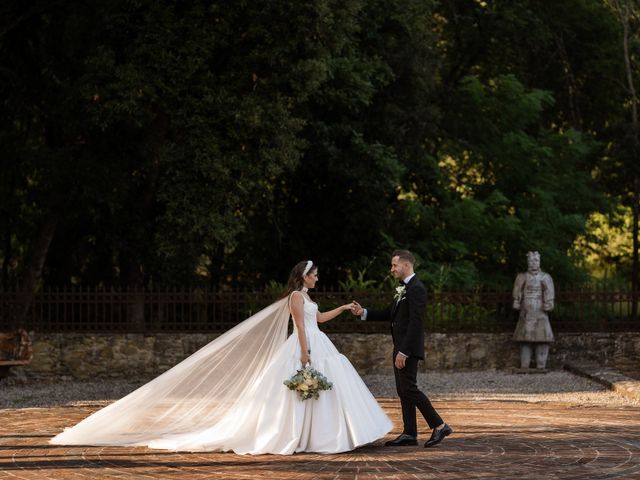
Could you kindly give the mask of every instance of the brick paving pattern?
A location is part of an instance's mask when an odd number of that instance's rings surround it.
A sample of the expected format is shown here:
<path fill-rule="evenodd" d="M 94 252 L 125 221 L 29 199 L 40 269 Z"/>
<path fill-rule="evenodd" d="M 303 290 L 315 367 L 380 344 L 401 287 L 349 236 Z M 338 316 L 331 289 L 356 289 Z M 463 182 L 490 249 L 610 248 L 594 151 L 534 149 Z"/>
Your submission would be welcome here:
<path fill-rule="evenodd" d="M 138 448 L 76 446 L 66 447 L 49 445 L 48 440 L 66 426 L 70 426 L 100 407 L 86 406 L 0 410 L 0 478 L 21 479 L 255 479 L 474 479 L 640 479 L 640 407 L 582 406 L 570 403 L 451 400 L 440 399 L 433 404 L 456 431 L 436 448 L 410 447 L 383 447 L 384 440 L 349 453 L 333 455 L 301 454 L 290 456 L 243 456 L 230 453 L 178 453 Z M 382 398 L 380 403 L 394 421 L 396 430 L 401 426 L 399 404 L 395 398 Z M 422 441 L 427 440 L 429 431 L 420 431 Z M 388 435 L 387 440 L 397 435 L 396 431 Z"/>

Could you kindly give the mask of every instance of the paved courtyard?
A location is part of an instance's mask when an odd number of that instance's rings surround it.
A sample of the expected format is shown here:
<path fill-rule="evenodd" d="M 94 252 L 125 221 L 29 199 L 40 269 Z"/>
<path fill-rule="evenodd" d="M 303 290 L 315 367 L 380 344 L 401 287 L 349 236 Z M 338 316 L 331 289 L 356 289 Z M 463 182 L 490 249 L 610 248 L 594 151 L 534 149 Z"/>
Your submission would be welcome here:
<path fill-rule="evenodd" d="M 291 456 L 242 456 L 229 453 L 172 453 L 142 448 L 64 447 L 48 445 L 48 440 L 66 426 L 70 426 L 100 407 L 96 404 L 0 410 L 0 478 L 23 479 L 272 479 L 554 479 L 640 479 L 640 406 L 586 406 L 573 403 L 440 398 L 433 402 L 456 432 L 436 448 L 410 447 L 382 447 L 383 440 L 350 453 L 335 455 L 298 454 Z M 401 424 L 399 405 L 395 398 L 380 398 L 381 405 L 394 421 L 395 429 L 387 438 L 395 437 Z M 429 432 L 422 430 L 421 439 L 426 440 Z"/>

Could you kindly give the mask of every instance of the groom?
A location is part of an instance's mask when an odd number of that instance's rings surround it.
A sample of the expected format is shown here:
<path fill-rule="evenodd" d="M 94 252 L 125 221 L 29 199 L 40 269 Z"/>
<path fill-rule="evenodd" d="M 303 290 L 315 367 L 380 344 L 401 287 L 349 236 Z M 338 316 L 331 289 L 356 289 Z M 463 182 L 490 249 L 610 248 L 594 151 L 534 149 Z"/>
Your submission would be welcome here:
<path fill-rule="evenodd" d="M 417 369 L 419 360 L 424 360 L 424 333 L 423 320 L 425 316 L 426 300 L 426 291 L 424 286 L 414 273 L 415 256 L 407 250 L 397 250 L 392 253 L 391 264 L 391 274 L 400 281 L 393 303 L 386 309 L 378 311 L 364 309 L 355 301 L 352 312 L 363 320 L 376 321 L 390 321 L 393 344 L 393 354 L 394 372 L 397 392 L 400 398 L 404 425 L 402 434 L 395 439 L 385 442 L 387 446 L 417 445 L 416 408 L 420 411 L 432 430 L 431 438 L 423 446 L 430 447 L 438 444 L 453 431 L 440 417 L 425 394 L 418 389 L 417 382 Z"/>

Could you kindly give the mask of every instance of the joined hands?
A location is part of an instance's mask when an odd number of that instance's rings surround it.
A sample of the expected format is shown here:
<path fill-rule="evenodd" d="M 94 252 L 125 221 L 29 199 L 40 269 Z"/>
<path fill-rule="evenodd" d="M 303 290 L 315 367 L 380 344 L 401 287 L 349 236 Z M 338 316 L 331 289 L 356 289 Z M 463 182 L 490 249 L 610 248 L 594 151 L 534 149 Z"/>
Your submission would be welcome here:
<path fill-rule="evenodd" d="M 364 310 L 362 306 L 357 302 L 354 299 L 351 303 L 343 305 L 344 306 L 340 307 L 342 311 L 350 311 L 353 315 L 357 316 L 361 316 L 363 314 Z"/>
<path fill-rule="evenodd" d="M 360 316 L 363 314 L 364 310 L 362 306 L 357 302 L 354 299 L 350 305 L 350 310 L 352 314 L 356 316 Z"/>

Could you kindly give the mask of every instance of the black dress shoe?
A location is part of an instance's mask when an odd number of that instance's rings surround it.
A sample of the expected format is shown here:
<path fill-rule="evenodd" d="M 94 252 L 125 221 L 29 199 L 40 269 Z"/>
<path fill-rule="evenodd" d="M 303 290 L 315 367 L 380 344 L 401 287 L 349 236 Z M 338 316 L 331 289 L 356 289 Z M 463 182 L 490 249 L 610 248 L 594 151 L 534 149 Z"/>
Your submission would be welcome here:
<path fill-rule="evenodd" d="M 435 429 L 433 431 L 430 439 L 426 443 L 425 441 L 424 447 L 431 447 L 436 445 L 442 441 L 445 437 L 453 433 L 453 430 L 445 423 L 443 428 L 439 430 Z"/>
<path fill-rule="evenodd" d="M 417 445 L 418 443 L 416 437 L 403 433 L 395 439 L 386 442 L 384 446 L 404 446 Z"/>

